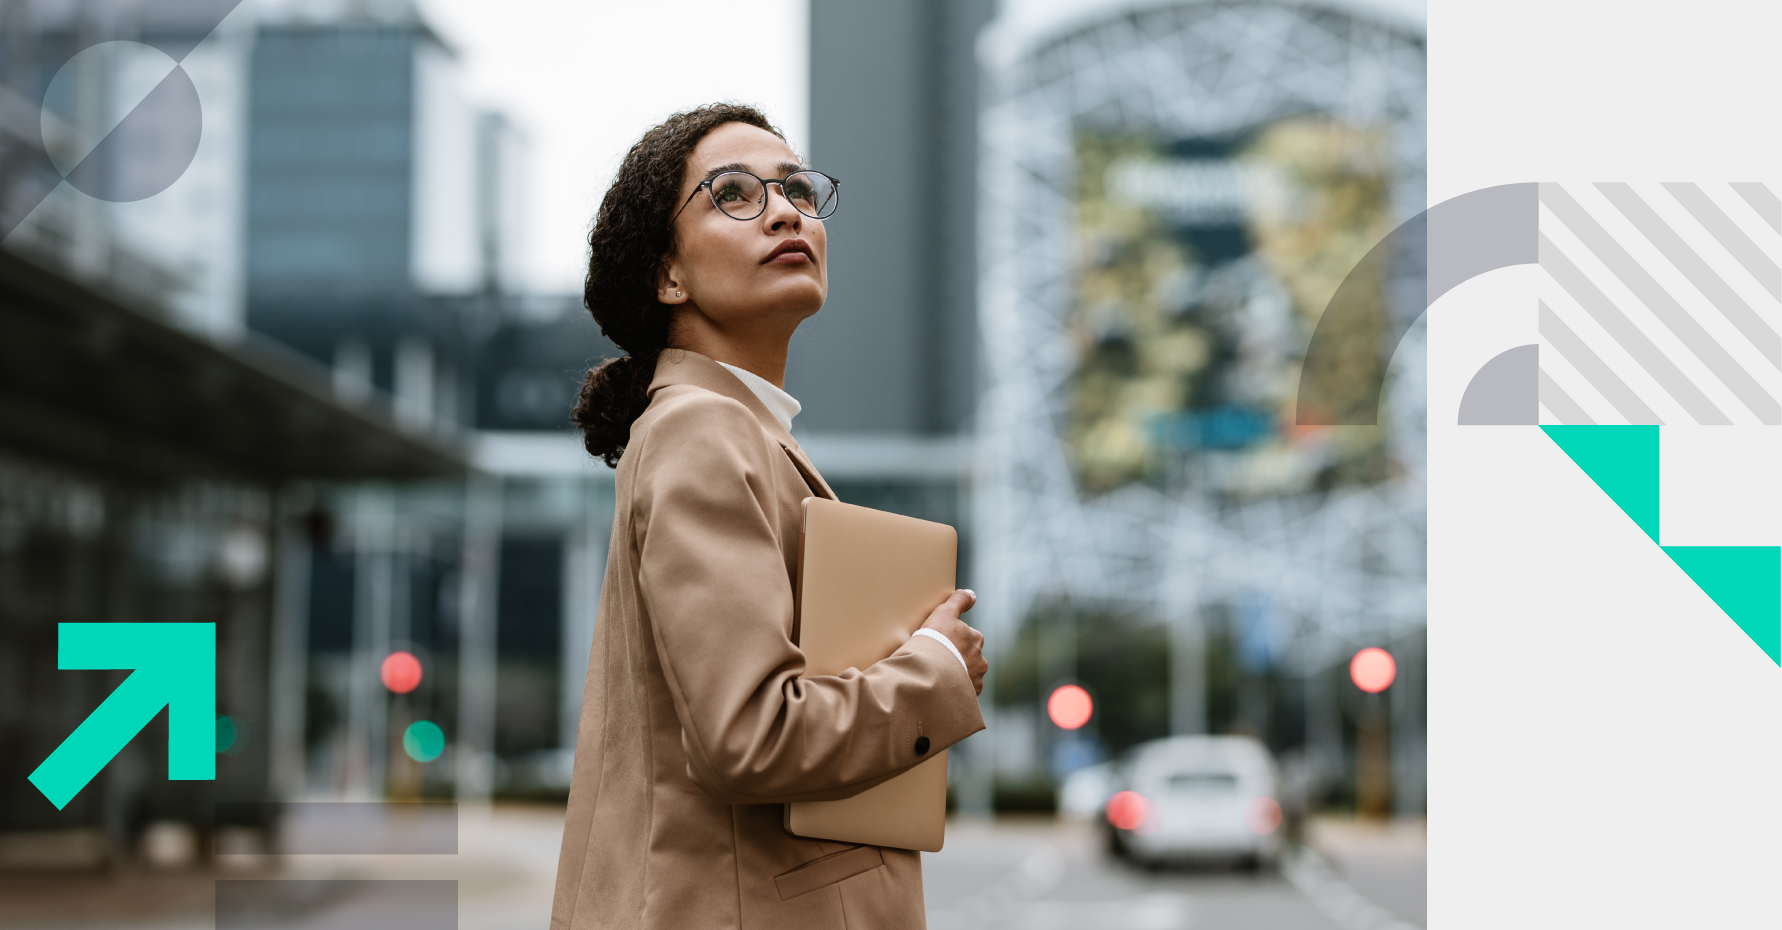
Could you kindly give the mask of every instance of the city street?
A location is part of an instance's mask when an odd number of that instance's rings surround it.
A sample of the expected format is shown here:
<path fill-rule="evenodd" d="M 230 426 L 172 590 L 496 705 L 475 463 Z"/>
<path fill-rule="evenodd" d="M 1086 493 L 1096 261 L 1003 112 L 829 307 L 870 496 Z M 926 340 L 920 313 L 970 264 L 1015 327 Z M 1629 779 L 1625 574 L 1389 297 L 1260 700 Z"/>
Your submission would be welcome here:
<path fill-rule="evenodd" d="M 923 857 L 930 928 L 934 930 L 1331 930 L 1403 930 L 1425 924 L 1423 824 L 1368 826 L 1342 821 L 1316 821 L 1308 832 L 1317 851 L 1297 854 L 1272 875 L 1217 871 L 1145 873 L 1106 858 L 1089 825 L 1007 817 L 992 823 L 953 822 L 944 852 Z M 293 856 L 274 861 L 244 856 L 223 856 L 217 869 L 158 872 L 132 870 L 111 874 L 0 874 L 0 897 L 8 902 L 0 923 L 7 930 L 123 930 L 212 930 L 215 879 L 408 879 L 457 880 L 459 930 L 542 930 L 548 923 L 562 821 L 561 809 L 539 806 L 501 806 L 486 815 L 468 809 L 461 813 L 457 856 Z M 303 917 L 279 927 L 403 930 L 417 921 L 377 914 L 375 905 L 347 894 L 318 906 L 312 900 Z"/>
<path fill-rule="evenodd" d="M 839 925 L 956 928 L 1424 927 L 1433 436 L 1454 406 L 1424 371 L 1460 377 L 1420 319 L 1439 290 L 1414 241 L 1432 201 L 1427 0 L 787 0 L 751 5 L 580 0 L 0 0 L 0 822 L 0 930 L 545 930 L 560 860 L 623 863 L 583 882 L 575 923 L 669 925 L 687 893 L 727 927 L 827 903 Z M 671 763 L 577 778 L 596 714 L 650 745 L 717 740 L 749 766 L 814 727 L 846 739 L 794 748 L 814 785 L 850 779 L 890 747 L 922 756 L 960 736 L 932 727 L 982 713 L 990 729 L 962 752 L 976 780 L 942 853 L 905 857 L 907 902 L 822 887 L 863 862 L 730 848 L 731 812 L 694 803 L 665 837 L 660 809 L 583 816 L 590 792 L 671 799 L 689 787 Z M 1601 327 L 1574 285 L 1595 274 L 1608 302 L 1700 292 L 1708 330 L 1679 330 L 1693 296 L 1653 305 L 1661 356 L 1733 339 L 1733 366 L 1773 367 L 1777 198 L 1764 181 L 1686 182 L 1688 192 L 1583 190 L 1608 232 L 1553 214 L 1595 261 L 1546 300 L 1589 340 Z M 1575 393 L 1593 386 L 1519 361 L 1464 396 L 1517 399 L 1488 423 L 1659 421 L 1618 400 L 1579 420 L 1545 402 L 1548 373 Z M 928 677 L 899 684 L 891 717 L 872 670 L 925 622 L 973 672 L 978 697 Z M 1113 816 L 1149 851 L 1224 850 L 1252 867 L 1140 868 L 1112 856 L 1085 815 L 1124 790 Z M 1525 265 L 1552 187 L 1527 172 L 1474 203 L 1514 212 L 1485 241 Z M 1769 569 L 1756 538 L 1687 547 L 1713 572 Z M 1770 387 L 1745 379 L 1689 408 L 1770 416 Z M 788 669 L 816 678 L 867 669 L 806 719 Z M 675 542 L 672 572 L 624 555 L 626 536 Z M 970 585 L 975 646 L 934 605 Z M 809 500 L 850 508 L 838 537 L 799 517 Z M 1621 271 L 1683 255 L 1703 261 L 1630 284 Z M 1526 360 L 1537 334 L 1525 319 L 1497 358 Z M 672 80 L 657 80 L 662 50 L 637 36 L 677 37 Z M 1683 245 L 1646 238 L 1675 222 L 1702 233 Z M 684 397 L 723 422 L 659 415 Z M 1302 825 L 1301 813 L 1338 803 L 1351 814 Z M 696 877 L 685 895 L 659 880 L 666 869 Z M 625 629 L 667 631 L 641 651 Z"/>
<path fill-rule="evenodd" d="M 1362 827 L 1347 823 L 1315 822 L 1311 838 L 1321 851 L 1303 851 L 1288 859 L 1277 874 L 1216 870 L 1146 872 L 1109 858 L 1089 825 L 1003 819 L 992 824 L 954 823 L 942 853 L 923 857 L 930 930 L 1007 927 L 1023 930 L 1186 930 L 1334 928 L 1341 930 L 1395 930 L 1423 925 L 1425 865 L 1422 826 Z"/>

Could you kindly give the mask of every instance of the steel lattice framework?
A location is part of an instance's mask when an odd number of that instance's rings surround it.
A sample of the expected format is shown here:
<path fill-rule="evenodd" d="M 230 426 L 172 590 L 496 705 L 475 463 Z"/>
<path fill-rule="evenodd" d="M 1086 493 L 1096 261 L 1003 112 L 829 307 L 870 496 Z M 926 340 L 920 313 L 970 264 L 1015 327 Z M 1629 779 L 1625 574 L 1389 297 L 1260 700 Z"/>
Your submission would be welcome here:
<path fill-rule="evenodd" d="M 1425 197 L 1425 48 L 1420 32 L 1323 6 L 1261 2 L 1184 2 L 1130 10 L 1049 39 L 991 75 L 992 94 L 983 117 L 979 305 L 988 383 L 979 415 L 975 484 L 976 568 L 989 596 L 974 622 L 1005 634 L 1040 598 L 1061 597 L 1125 605 L 1174 621 L 1192 618 L 1203 604 L 1253 590 L 1270 599 L 1285 659 L 1305 669 L 1323 667 L 1361 640 L 1382 641 L 1422 627 L 1425 615 L 1424 393 L 1422 327 L 1415 328 L 1396 354 L 1387 409 L 1404 478 L 1312 496 L 1275 497 L 1240 504 L 1169 494 L 1136 483 L 1088 502 L 1079 493 L 1061 436 L 1075 357 L 1064 327 L 1073 296 L 1073 134 L 1083 129 L 1190 137 L 1234 133 L 1272 120 L 1317 112 L 1356 126 L 1384 127 L 1392 150 L 1392 207 L 1402 221 L 1422 210 Z"/>

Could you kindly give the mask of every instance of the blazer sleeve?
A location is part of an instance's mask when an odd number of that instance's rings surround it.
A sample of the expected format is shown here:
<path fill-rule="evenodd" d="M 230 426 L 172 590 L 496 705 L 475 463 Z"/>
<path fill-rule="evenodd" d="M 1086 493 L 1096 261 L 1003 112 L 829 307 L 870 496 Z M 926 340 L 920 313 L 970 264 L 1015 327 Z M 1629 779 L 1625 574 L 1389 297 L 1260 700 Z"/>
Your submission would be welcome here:
<path fill-rule="evenodd" d="M 638 590 L 681 727 L 690 776 L 722 804 L 844 799 L 872 787 L 985 727 L 967 671 L 942 644 L 919 636 L 868 669 L 800 679 L 804 656 L 790 639 L 795 597 L 775 527 L 779 518 L 772 455 L 785 453 L 765 442 L 752 414 L 733 399 L 706 394 L 672 400 L 649 430 L 634 478 L 632 504 Z M 928 755 L 914 751 L 920 736 L 927 737 Z"/>

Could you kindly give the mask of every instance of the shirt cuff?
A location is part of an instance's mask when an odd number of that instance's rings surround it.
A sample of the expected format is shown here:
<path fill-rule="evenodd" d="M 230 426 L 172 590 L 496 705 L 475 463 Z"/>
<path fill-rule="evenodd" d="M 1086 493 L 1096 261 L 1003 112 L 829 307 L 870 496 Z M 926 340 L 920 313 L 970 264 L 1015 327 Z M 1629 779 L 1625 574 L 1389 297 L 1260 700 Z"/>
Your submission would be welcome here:
<path fill-rule="evenodd" d="M 957 647 L 944 635 L 933 629 L 927 628 L 919 628 L 914 635 L 925 635 L 942 643 L 960 662 L 962 666 L 969 672 L 969 667 Z"/>

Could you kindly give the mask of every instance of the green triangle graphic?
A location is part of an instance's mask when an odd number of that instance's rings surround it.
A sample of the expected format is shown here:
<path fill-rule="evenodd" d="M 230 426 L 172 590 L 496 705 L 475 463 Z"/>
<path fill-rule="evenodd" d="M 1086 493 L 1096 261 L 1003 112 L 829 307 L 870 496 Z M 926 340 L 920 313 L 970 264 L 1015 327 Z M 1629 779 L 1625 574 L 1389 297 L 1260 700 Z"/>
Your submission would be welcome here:
<path fill-rule="evenodd" d="M 1657 544 L 1659 537 L 1659 427 L 1655 425 L 1581 425 L 1575 426 L 1545 425 L 1540 428 Z"/>
<path fill-rule="evenodd" d="M 1661 546 L 1664 550 L 1774 662 L 1782 666 L 1782 546 Z"/>

